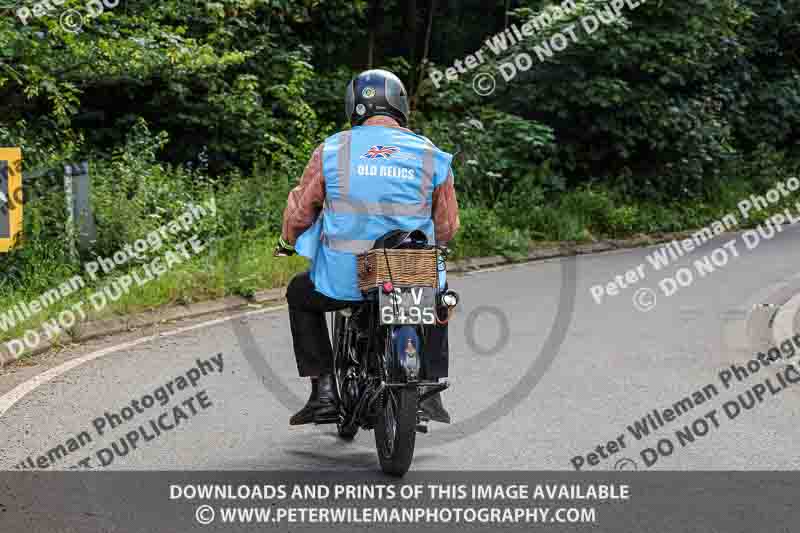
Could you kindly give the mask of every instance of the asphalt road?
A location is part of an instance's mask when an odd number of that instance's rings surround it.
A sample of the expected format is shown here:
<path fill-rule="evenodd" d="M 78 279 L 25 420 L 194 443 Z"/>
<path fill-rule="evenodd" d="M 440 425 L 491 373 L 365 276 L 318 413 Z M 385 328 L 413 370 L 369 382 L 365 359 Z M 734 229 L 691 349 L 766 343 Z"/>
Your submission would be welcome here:
<path fill-rule="evenodd" d="M 739 381 L 734 376 L 726 389 L 720 374 L 735 363 L 745 364 L 770 336 L 770 319 L 800 290 L 800 232 L 790 227 L 750 252 L 738 239 L 739 256 L 701 278 L 692 263 L 736 236 L 725 235 L 656 273 L 646 259 L 652 248 L 548 261 L 474 273 L 450 281 L 463 296 L 463 307 L 452 324 L 450 389 L 444 397 L 455 424 L 449 426 L 433 424 L 429 435 L 420 435 L 413 468 L 418 470 L 575 469 L 597 469 L 749 470 L 798 469 L 800 462 L 793 448 L 800 436 L 797 420 L 800 384 L 791 385 L 794 375 L 780 360 Z M 306 383 L 297 377 L 285 309 L 255 310 L 249 316 L 203 324 L 208 319 L 162 327 L 160 334 L 183 327 L 185 331 L 149 339 L 153 331 L 137 332 L 38 358 L 35 363 L 4 370 L 0 378 L 0 468 L 11 468 L 30 457 L 34 463 L 43 455 L 47 468 L 66 468 L 79 464 L 126 469 L 321 469 L 376 470 L 377 463 L 372 432 L 362 432 L 352 444 L 338 440 L 333 426 L 289 428 L 288 418 L 307 396 Z M 596 304 L 590 289 L 642 264 L 643 279 Z M 695 271 L 695 281 L 668 298 L 658 289 L 658 281 L 684 265 Z M 761 401 L 731 418 L 723 406 L 760 383 Z M 638 440 L 628 427 L 658 409 L 663 425 Z M 144 425 L 135 449 L 126 449 L 118 439 Z M 653 308 L 645 312 L 632 303 L 637 289 L 655 289 L 655 295 L 640 291 L 637 301 Z M 660 440 L 663 455 L 651 466 L 652 456 Z M 130 416 L 111 429 L 114 418 L 104 413 Z M 157 435 L 153 426 L 172 428 Z M 75 365 L 63 372 L 58 365 Z"/>

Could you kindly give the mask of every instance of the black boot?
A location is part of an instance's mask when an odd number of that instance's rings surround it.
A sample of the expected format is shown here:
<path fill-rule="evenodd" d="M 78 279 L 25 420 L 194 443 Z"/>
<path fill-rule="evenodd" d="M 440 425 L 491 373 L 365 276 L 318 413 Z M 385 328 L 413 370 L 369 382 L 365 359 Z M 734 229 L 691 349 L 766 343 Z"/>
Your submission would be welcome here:
<path fill-rule="evenodd" d="M 313 422 L 313 408 L 312 404 L 314 400 L 318 395 L 318 378 L 311 378 L 312 390 L 305 406 L 290 418 L 290 425 L 301 425 Z"/>
<path fill-rule="evenodd" d="M 318 395 L 314 407 L 314 423 L 330 423 L 338 421 L 338 409 L 333 378 L 331 375 L 324 375 L 319 377 L 318 390 Z"/>
<path fill-rule="evenodd" d="M 332 376 L 328 375 L 324 375 L 317 378 L 311 378 L 312 390 L 308 400 L 306 404 L 303 408 L 290 418 L 290 425 L 302 425 L 311 423 L 317 421 L 324 421 L 336 417 L 338 413 L 336 406 L 336 398 L 333 386 Z"/>
<path fill-rule="evenodd" d="M 440 393 L 436 393 L 420 403 L 419 408 L 429 420 L 449 424 L 451 421 L 450 415 L 443 405 Z"/>

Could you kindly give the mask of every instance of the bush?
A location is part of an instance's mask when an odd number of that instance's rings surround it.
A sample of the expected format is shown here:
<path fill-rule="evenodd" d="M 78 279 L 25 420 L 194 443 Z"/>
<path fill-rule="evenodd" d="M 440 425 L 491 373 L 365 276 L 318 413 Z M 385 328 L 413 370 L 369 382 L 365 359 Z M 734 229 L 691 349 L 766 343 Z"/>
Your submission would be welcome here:
<path fill-rule="evenodd" d="M 461 228 L 451 246 L 457 258 L 492 255 L 501 255 L 514 258 L 526 255 L 528 251 L 530 239 L 525 231 L 503 225 L 500 219 L 494 211 L 486 208 L 467 207 L 460 210 Z"/>

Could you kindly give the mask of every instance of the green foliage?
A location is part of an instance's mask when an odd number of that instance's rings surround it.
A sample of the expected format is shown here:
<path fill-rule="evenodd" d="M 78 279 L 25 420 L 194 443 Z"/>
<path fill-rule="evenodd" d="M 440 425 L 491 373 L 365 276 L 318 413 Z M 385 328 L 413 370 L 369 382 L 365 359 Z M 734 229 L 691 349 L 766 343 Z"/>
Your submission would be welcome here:
<path fill-rule="evenodd" d="M 462 228 L 451 246 L 457 258 L 487 255 L 501 255 L 512 258 L 524 256 L 528 250 L 530 239 L 526 232 L 519 229 L 513 229 L 503 225 L 495 211 L 486 208 L 466 207 L 461 210 L 460 215 Z"/>
<path fill-rule="evenodd" d="M 578 10 L 494 62 L 492 69 L 523 51 L 533 58 L 534 66 L 497 90 L 495 104 L 527 117 L 534 117 L 553 127 L 559 142 L 557 158 L 559 171 L 564 173 L 572 184 L 586 182 L 586 176 L 602 177 L 630 194 L 644 196 L 697 194 L 702 191 L 703 180 L 717 177 L 718 160 L 730 152 L 730 125 L 719 104 L 724 85 L 718 73 L 736 61 L 741 49 L 732 40 L 750 13 L 731 0 L 676 3 L 649 2 L 634 10 L 624 9 L 621 17 L 588 36 L 580 24 L 582 18 L 608 8 L 602 1 L 577 1 Z M 542 42 L 572 26 L 578 40 L 551 57 L 541 52 Z M 517 15 L 523 20 L 536 13 L 532 9 L 519 9 Z"/>
<path fill-rule="evenodd" d="M 550 128 L 535 121 L 525 120 L 517 116 L 487 108 L 475 117 L 465 117 L 459 121 L 441 118 L 426 121 L 417 120 L 422 130 L 443 150 L 456 154 L 454 168 L 458 189 L 467 202 L 475 205 L 492 206 L 506 198 L 537 191 L 559 189 L 561 185 L 558 178 L 548 171 L 547 158 L 553 151 L 553 134 Z"/>
<path fill-rule="evenodd" d="M 735 68 L 726 73 L 727 98 L 725 103 L 731 112 L 734 131 L 741 147 L 750 150 L 763 151 L 758 145 L 764 142 L 782 149 L 798 142 L 800 127 L 800 56 L 797 45 L 800 40 L 800 2 L 793 0 L 778 2 L 767 0 L 743 0 L 742 4 L 754 13 L 748 20 L 739 37 L 745 51 Z"/>
<path fill-rule="evenodd" d="M 475 99 L 469 75 L 436 91 L 431 83 L 426 86 L 434 113 L 479 103 L 546 125 L 555 132 L 554 170 L 572 187 L 599 180 L 632 197 L 666 200 L 707 197 L 724 177 L 720 170 L 724 161 L 751 156 L 754 146 L 765 141 L 778 150 L 797 142 L 800 65 L 793 43 L 797 43 L 800 2 L 779 3 L 762 1 L 700 0 L 678 3 L 649 1 L 632 10 L 625 6 L 617 19 L 606 3 L 596 0 L 577 0 L 577 10 L 497 57 L 484 46 L 483 51 L 491 60 L 478 71 L 489 73 L 501 81 L 493 96 Z M 528 54 L 534 65 L 504 84 L 499 72 L 500 65 L 511 64 L 520 53 Z M 519 27 L 533 16 L 553 11 L 535 0 L 514 11 Z M 589 35 L 580 23 L 598 11 L 615 20 Z M 564 50 L 547 55 L 557 31 L 570 42 Z"/>

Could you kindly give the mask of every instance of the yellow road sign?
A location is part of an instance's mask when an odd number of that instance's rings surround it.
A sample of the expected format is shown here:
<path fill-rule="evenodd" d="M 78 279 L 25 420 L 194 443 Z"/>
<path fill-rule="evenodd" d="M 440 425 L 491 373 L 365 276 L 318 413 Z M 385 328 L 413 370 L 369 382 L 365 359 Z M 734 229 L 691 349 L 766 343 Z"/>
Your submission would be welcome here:
<path fill-rule="evenodd" d="M 0 148 L 0 253 L 6 252 L 15 245 L 22 231 L 23 192 L 22 187 L 22 166 L 21 150 L 17 148 Z"/>

